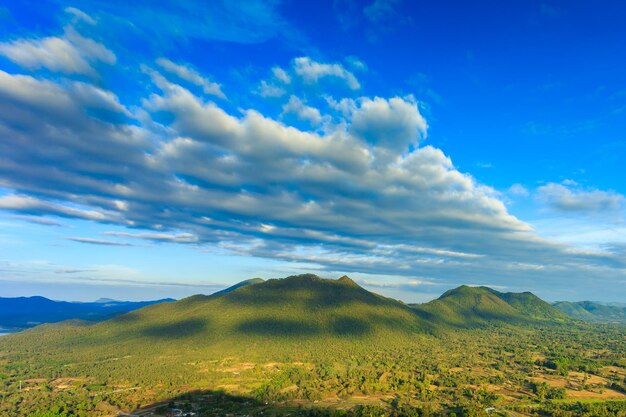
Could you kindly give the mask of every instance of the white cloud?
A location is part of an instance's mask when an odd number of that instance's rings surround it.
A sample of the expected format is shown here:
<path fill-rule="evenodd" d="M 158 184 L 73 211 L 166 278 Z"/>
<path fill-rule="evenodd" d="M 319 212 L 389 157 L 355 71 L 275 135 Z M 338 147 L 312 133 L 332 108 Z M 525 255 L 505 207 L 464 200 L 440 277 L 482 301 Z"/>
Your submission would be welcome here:
<path fill-rule="evenodd" d="M 510 195 L 518 197 L 527 197 L 531 194 L 530 193 L 527 188 L 522 185 L 518 183 L 517 183 L 508 188 L 508 192 Z"/>
<path fill-rule="evenodd" d="M 198 243 L 199 240 L 197 236 L 189 233 L 172 234 L 168 233 L 138 233 L 116 232 L 105 232 L 102 234 L 109 236 L 121 237 L 148 240 L 156 242 L 188 243 Z"/>
<path fill-rule="evenodd" d="M 74 16 L 76 18 L 75 19 L 83 21 L 91 25 L 95 25 L 96 21 L 90 16 L 81 10 L 74 7 L 66 7 L 64 10 L 65 12 L 70 14 Z"/>
<path fill-rule="evenodd" d="M 87 210 L 70 207 L 64 205 L 58 204 L 28 196 L 12 195 L 0 196 L 0 209 L 11 210 L 23 213 L 38 215 L 55 215 L 65 217 L 76 218 L 88 220 L 101 221 L 111 220 L 111 216 L 101 212 L 93 210 Z"/>
<path fill-rule="evenodd" d="M 222 92 L 220 84 L 213 82 L 202 76 L 199 73 L 189 66 L 177 64 L 166 58 L 159 58 L 156 62 L 160 67 L 184 80 L 203 88 L 204 93 L 224 99 L 226 98 L 225 94 Z"/>
<path fill-rule="evenodd" d="M 283 88 L 267 82 L 266 80 L 262 80 L 256 92 L 263 97 L 271 97 L 275 98 L 277 97 L 281 97 L 286 94 L 286 90 Z"/>
<path fill-rule="evenodd" d="M 78 74 L 95 76 L 96 72 L 92 66 L 93 63 L 101 62 L 112 65 L 117 61 L 113 52 L 94 40 L 84 37 L 70 27 L 66 31 L 63 37 L 50 37 L 30 39 L 19 39 L 14 41 L 0 43 L 0 53 L 17 64 L 29 69 L 46 68 L 53 71 L 69 74 Z"/>
<path fill-rule="evenodd" d="M 457 169 L 450 158 L 439 149 L 419 144 L 429 129 L 414 100 L 406 97 L 327 100 L 338 108 L 340 120 L 321 131 L 294 128 L 252 109 L 232 112 L 151 71 L 153 90 L 135 104 L 145 114 L 139 121 L 120 103 L 115 93 L 86 83 L 58 82 L 0 71 L 0 186 L 13 193 L 0 197 L 0 208 L 20 214 L 65 216 L 134 227 L 145 232 L 116 232 L 108 236 L 209 246 L 239 254 L 314 264 L 321 269 L 427 277 L 435 283 L 450 276 L 459 281 L 477 282 L 487 275 L 496 285 L 514 281 L 522 288 L 532 281 L 557 288 L 565 281 L 587 288 L 623 279 L 626 261 L 608 250 L 585 253 L 572 252 L 568 246 L 538 237 L 530 226 L 510 214 L 496 191 Z M 159 118 L 160 126 L 149 118 Z"/>
<path fill-rule="evenodd" d="M 291 78 L 287 72 L 283 69 L 277 66 L 272 68 L 272 73 L 274 77 L 275 78 L 279 81 L 285 84 L 290 84 L 291 82 Z"/>
<path fill-rule="evenodd" d="M 107 240 L 99 239 L 84 237 L 68 237 L 65 239 L 72 241 L 80 243 L 84 243 L 88 244 L 106 246 L 132 246 L 132 244 L 126 242 L 122 242 Z"/>
<path fill-rule="evenodd" d="M 303 79 L 307 83 L 311 84 L 316 83 L 322 78 L 331 77 L 343 80 L 350 89 L 355 90 L 360 89 L 360 84 L 356 77 L 351 72 L 347 70 L 340 64 L 330 64 L 317 62 L 308 57 L 299 57 L 294 60 L 293 66 L 295 73 Z"/>
<path fill-rule="evenodd" d="M 324 119 L 321 115 L 319 110 L 313 107 L 307 105 L 301 100 L 297 96 L 292 95 L 287 103 L 283 107 L 283 114 L 294 114 L 301 120 L 309 122 L 313 126 L 317 126 L 321 124 Z"/>
<path fill-rule="evenodd" d="M 574 183 L 568 182 L 563 184 L 549 183 L 537 189 L 539 199 L 552 208 L 567 212 L 594 213 L 598 213 L 617 210 L 623 207 L 625 200 L 623 195 L 610 191 L 604 191 L 596 189 L 587 189 L 579 187 Z"/>
<path fill-rule="evenodd" d="M 412 98 L 406 99 L 395 97 L 387 100 L 377 97 L 373 99 L 364 98 L 359 101 L 359 105 L 353 112 L 351 122 L 350 131 L 357 136 L 362 138 L 376 147 L 384 149 L 384 158 L 401 155 L 411 145 L 417 145 L 420 139 L 426 136 L 428 126 L 426 121 L 420 113 L 415 102 Z"/>

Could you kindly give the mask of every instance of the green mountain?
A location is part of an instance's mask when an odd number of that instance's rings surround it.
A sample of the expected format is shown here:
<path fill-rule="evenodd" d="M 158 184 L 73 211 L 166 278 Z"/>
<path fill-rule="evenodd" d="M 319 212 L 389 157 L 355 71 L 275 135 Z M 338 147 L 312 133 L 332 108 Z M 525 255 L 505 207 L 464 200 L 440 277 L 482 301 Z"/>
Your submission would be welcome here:
<path fill-rule="evenodd" d="M 215 292 L 211 295 L 216 295 L 225 294 L 233 291 L 241 287 L 248 285 L 256 284 L 264 282 L 264 280 L 260 278 L 253 278 L 251 279 L 245 280 L 238 283 L 223 290 Z"/>
<path fill-rule="evenodd" d="M 432 323 L 445 327 L 464 328 L 484 325 L 491 323 L 528 324 L 547 322 L 561 323 L 570 320 L 568 316 L 537 297 L 531 293 L 502 293 L 486 287 L 470 287 L 464 285 L 446 292 L 441 297 L 428 303 L 411 305 L 419 316 Z"/>
<path fill-rule="evenodd" d="M 304 355 L 315 350 L 332 348 L 340 355 L 357 346 L 402 346 L 422 335 L 440 334 L 446 330 L 491 325 L 524 325 L 542 323 L 562 323 L 571 320 L 567 315 L 529 293 L 501 293 L 485 287 L 462 286 L 446 292 L 439 298 L 428 303 L 413 306 L 369 292 L 346 276 L 337 280 L 325 279 L 311 274 L 264 281 L 259 279 L 245 281 L 223 291 L 210 295 L 195 295 L 176 302 L 156 304 L 98 323 L 75 322 L 43 325 L 16 335 L 0 339 L 0 350 L 18 352 L 22 350 L 53 356 L 58 360 L 73 361 L 81 357 L 98 358 L 142 354 L 159 356 L 197 353 L 204 356 L 223 353 L 274 356 L 277 352 L 298 351 Z"/>
<path fill-rule="evenodd" d="M 626 323 L 626 307 L 615 305 L 608 305 L 590 301 L 572 302 L 567 302 L 563 301 L 554 303 L 553 306 L 563 312 L 574 318 L 588 322 L 605 323 Z"/>
<path fill-rule="evenodd" d="M 367 291 L 346 276 L 338 280 L 323 279 L 315 275 L 307 274 L 278 279 L 248 281 L 212 295 L 196 295 L 174 302 L 154 305 L 96 324 L 80 323 L 45 325 L 11 337 L 12 343 L 8 350 L 24 349 L 56 351 L 61 357 L 100 357 L 115 352 L 116 356 L 133 355 L 139 350 L 156 354 L 165 354 L 185 350 L 199 352 L 275 352 L 284 348 L 310 350 L 312 345 L 319 349 L 331 345 L 339 350 L 344 342 L 349 344 L 359 340 L 381 344 L 433 331 L 433 326 L 415 314 L 414 310 L 402 303 Z M 0 339 L 0 351 L 6 348 L 4 339 Z"/>

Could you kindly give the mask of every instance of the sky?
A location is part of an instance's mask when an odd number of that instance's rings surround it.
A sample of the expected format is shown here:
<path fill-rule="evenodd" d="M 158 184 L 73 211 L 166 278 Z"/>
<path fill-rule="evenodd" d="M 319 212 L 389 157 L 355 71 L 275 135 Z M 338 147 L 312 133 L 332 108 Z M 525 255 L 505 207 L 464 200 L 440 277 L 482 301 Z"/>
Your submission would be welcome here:
<path fill-rule="evenodd" d="M 274 278 L 309 272 L 334 279 L 346 273 L 367 289 L 409 302 L 425 302 L 458 285 L 486 285 L 502 291 L 531 291 L 548 300 L 626 300 L 626 117 L 626 3 L 619 1 L 456 1 L 344 0 L 311 2 L 289 1 L 82 1 L 44 0 L 37 2 L 0 2 L 0 296 L 41 295 L 56 299 L 87 301 L 102 297 L 137 300 L 207 294 L 251 277 Z"/>

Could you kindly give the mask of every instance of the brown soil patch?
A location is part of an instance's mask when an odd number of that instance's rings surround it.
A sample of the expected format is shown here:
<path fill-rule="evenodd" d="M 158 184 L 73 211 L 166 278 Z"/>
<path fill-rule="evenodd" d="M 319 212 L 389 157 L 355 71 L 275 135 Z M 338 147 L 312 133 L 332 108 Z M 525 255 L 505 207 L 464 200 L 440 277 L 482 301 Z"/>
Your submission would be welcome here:
<path fill-rule="evenodd" d="M 616 391 L 609 389 L 605 389 L 603 393 L 599 393 L 587 391 L 567 390 L 567 398 L 572 399 L 622 399 L 626 398 L 626 395 Z"/>

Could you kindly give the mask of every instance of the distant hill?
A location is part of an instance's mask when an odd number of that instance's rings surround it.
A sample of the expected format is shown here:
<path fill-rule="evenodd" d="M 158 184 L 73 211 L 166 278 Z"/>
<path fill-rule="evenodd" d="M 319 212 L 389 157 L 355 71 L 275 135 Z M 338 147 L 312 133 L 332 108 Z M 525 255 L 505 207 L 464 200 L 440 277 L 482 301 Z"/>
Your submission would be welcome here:
<path fill-rule="evenodd" d="M 0 328 L 12 330 L 19 330 L 35 326 L 44 323 L 52 323 L 70 319 L 77 319 L 95 321 L 106 319 L 140 308 L 157 303 L 175 301 L 171 299 L 166 299 L 140 302 L 118 301 L 107 299 L 100 299 L 94 302 L 81 303 L 76 302 L 55 301 L 39 296 L 32 297 L 0 298 Z"/>
<path fill-rule="evenodd" d="M 457 328 L 464 328 L 483 325 L 490 323 L 528 324 L 545 322 L 560 323 L 571 320 L 568 316 L 531 293 L 502 293 L 487 287 L 470 287 L 465 285 L 445 292 L 441 297 L 428 303 L 411 305 L 418 315 L 424 319 L 441 326 Z"/>
<path fill-rule="evenodd" d="M 626 308 L 618 303 L 610 304 L 605 304 L 591 301 L 571 302 L 561 301 L 553 304 L 554 307 L 574 318 L 589 322 L 594 322 L 598 323 L 602 322 L 607 323 L 626 323 Z"/>

